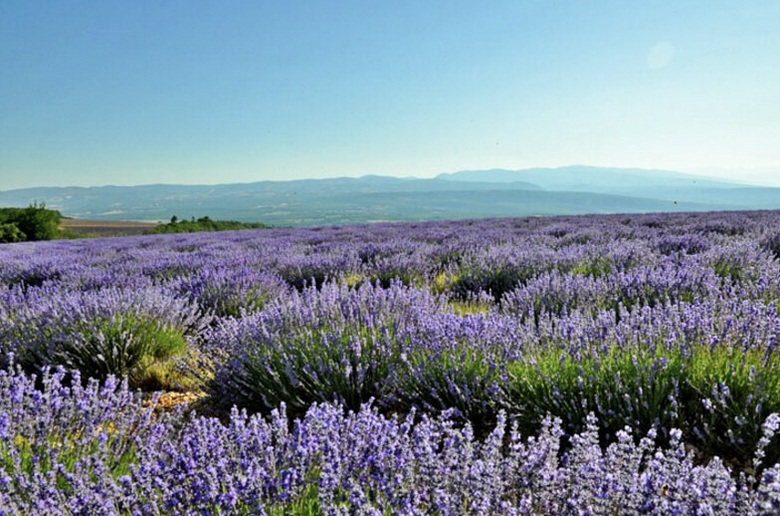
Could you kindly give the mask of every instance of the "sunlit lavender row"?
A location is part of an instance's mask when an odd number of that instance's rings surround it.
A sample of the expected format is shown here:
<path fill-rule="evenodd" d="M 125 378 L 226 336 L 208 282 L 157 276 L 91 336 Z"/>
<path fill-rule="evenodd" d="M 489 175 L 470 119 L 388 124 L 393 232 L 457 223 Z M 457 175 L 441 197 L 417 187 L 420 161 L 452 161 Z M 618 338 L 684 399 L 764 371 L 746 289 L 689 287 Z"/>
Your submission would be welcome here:
<path fill-rule="evenodd" d="M 771 515 L 780 510 L 780 465 L 765 469 L 758 479 L 742 473 L 738 478 L 717 458 L 702 466 L 682 443 L 679 430 L 672 430 L 669 447 L 656 448 L 653 430 L 644 436 L 635 436 L 628 427 L 617 433 L 616 442 L 602 449 L 595 419 L 590 418 L 584 432 L 571 436 L 564 459 L 560 459 L 563 432 L 558 419 L 544 419 L 537 435 L 526 439 L 501 413 L 495 429 L 483 439 L 476 439 L 470 427 L 456 426 L 446 413 L 436 416 L 386 418 L 368 405 L 348 414 L 334 404 L 311 405 L 305 416 L 291 425 L 282 408 L 267 419 L 233 410 L 228 425 L 202 416 L 183 417 L 181 411 L 155 416 L 110 376 L 100 387 L 94 380 L 84 387 L 77 381 L 65 383 L 65 373 L 43 374 L 41 387 L 23 373 L 1 373 L 0 424 L 0 514 L 48 515 L 267 514 L 474 514 L 648 514 Z M 765 423 L 757 461 L 780 426 L 776 414 Z"/>
<path fill-rule="evenodd" d="M 7 245 L 0 247 L 0 365 L 6 370 L 0 428 L 1 514 L 91 513 L 120 514 L 375 514 L 775 514 L 780 508 L 778 416 L 780 412 L 780 359 L 775 346 L 780 327 L 780 212 L 723 213 L 539 218 L 250 231 Z M 115 385 L 114 376 L 126 378 L 131 390 L 203 390 L 206 413 L 223 416 L 152 415 L 128 391 Z M 45 373 L 51 365 L 65 368 L 53 378 Z"/>

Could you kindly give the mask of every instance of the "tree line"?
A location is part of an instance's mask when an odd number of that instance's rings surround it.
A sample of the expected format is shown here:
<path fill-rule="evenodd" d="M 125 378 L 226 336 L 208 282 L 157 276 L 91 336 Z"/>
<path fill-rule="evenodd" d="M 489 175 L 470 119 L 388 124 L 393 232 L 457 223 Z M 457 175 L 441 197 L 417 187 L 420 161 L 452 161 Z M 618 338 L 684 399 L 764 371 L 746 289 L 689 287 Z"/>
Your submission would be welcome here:
<path fill-rule="evenodd" d="M 7 207 L 0 208 L 0 243 L 6 243 L 28 241 L 51 240 L 61 237 L 60 223 L 62 219 L 61 213 L 55 210 L 47 209 L 44 204 L 34 203 L 25 208 Z"/>
<path fill-rule="evenodd" d="M 260 223 L 247 223 L 235 221 L 227 221 L 213 220 L 207 216 L 196 219 L 193 216 L 191 220 L 180 220 L 175 215 L 171 218 L 169 223 L 161 224 L 153 228 L 146 230 L 144 234 L 188 233 L 194 232 L 215 231 L 224 231 L 248 229 L 265 229 L 270 226 Z"/>
<path fill-rule="evenodd" d="M 46 208 L 45 204 L 36 202 L 25 208 L 5 207 L 0 207 L 0 243 L 11 243 L 15 242 L 49 240 L 64 238 L 76 238 L 79 236 L 68 231 L 64 231 L 59 227 L 63 217 L 59 211 Z M 270 227 L 261 223 L 247 223 L 235 221 L 227 221 L 213 220 L 207 216 L 196 219 L 186 220 L 180 220 L 174 215 L 168 223 L 162 224 L 143 232 L 147 234 L 184 233 L 211 231 L 223 231 L 249 229 L 265 229 Z"/>

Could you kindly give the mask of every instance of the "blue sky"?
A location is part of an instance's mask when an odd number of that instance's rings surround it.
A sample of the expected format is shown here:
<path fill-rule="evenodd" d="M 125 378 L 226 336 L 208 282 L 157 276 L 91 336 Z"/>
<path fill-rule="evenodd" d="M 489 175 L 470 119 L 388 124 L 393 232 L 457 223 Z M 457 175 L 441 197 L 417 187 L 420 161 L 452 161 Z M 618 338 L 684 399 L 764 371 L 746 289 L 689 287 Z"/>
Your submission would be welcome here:
<path fill-rule="evenodd" d="M 462 169 L 587 165 L 661 168 L 734 177 L 780 184 L 780 2 L 773 0 L 635 1 L 631 0 L 361 1 L 215 1 L 7 0 L 0 3 L 0 190 L 36 186 L 168 183 L 215 183 L 373 174 L 426 177 Z"/>

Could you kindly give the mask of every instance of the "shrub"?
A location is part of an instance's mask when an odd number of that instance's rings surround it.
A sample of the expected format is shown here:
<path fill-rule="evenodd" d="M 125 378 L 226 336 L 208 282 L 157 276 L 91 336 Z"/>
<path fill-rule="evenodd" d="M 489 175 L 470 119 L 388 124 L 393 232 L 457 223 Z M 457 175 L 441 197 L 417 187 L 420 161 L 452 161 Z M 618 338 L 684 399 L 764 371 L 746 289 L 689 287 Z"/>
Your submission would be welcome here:
<path fill-rule="evenodd" d="M 54 289 L 31 288 L 24 292 L 17 289 L 8 292 L 0 302 L 0 337 L 4 354 L 11 352 L 15 354 L 20 365 L 30 372 L 38 372 L 48 366 L 62 366 L 79 371 L 83 379 L 92 378 L 104 380 L 112 375 L 120 377 L 128 376 L 133 386 L 144 377 L 143 370 L 157 362 L 183 355 L 188 346 L 188 339 L 196 336 L 208 322 L 193 305 L 182 299 L 172 297 L 157 289 L 150 288 L 135 292 L 109 288 L 96 291 L 64 293 Z"/>
<path fill-rule="evenodd" d="M 680 404 L 685 417 L 686 439 L 700 448 L 707 457 L 717 455 L 732 461 L 744 461 L 753 455 L 763 434 L 762 425 L 771 413 L 780 412 L 780 357 L 775 350 L 745 349 L 722 344 L 711 348 L 699 345 L 693 349 L 680 385 Z M 780 451 L 776 446 L 767 448 L 767 463 L 772 464 L 780 460 Z"/>
<path fill-rule="evenodd" d="M 515 416 L 522 431 L 533 432 L 548 414 L 561 419 L 564 428 L 569 435 L 584 431 L 588 414 L 593 413 L 599 421 L 602 444 L 614 440 L 617 432 L 629 425 L 640 436 L 652 429 L 667 432 L 680 423 L 680 413 L 676 406 L 678 387 L 684 368 L 684 361 L 680 355 L 667 355 L 643 349 L 625 350 L 611 348 L 605 352 L 575 356 L 561 350 L 546 349 L 527 359 L 519 360 L 507 365 L 507 381 L 503 386 L 503 401 L 507 409 Z"/>
<path fill-rule="evenodd" d="M 169 223 L 158 225 L 143 232 L 147 235 L 158 234 L 187 233 L 242 230 L 255 229 L 266 229 L 270 226 L 260 223 L 247 223 L 235 221 L 229 221 L 213 220 L 206 216 L 190 220 L 180 220 L 174 214 L 171 218 Z"/>
<path fill-rule="evenodd" d="M 563 274 L 555 270 L 542 274 L 527 284 L 505 294 L 501 300 L 501 308 L 504 313 L 511 314 L 522 319 L 532 320 L 538 325 L 539 317 L 544 314 L 559 317 L 578 309 L 595 313 L 604 309 L 608 301 L 614 298 L 607 283 L 603 279 L 595 277 L 569 273 Z"/>
<path fill-rule="evenodd" d="M 493 268 L 474 266 L 468 266 L 461 268 L 458 274 L 454 277 L 450 288 L 456 298 L 465 300 L 484 293 L 490 293 L 497 302 L 503 295 L 533 277 L 537 271 L 530 264 L 528 267 L 505 264 Z"/>
<path fill-rule="evenodd" d="M 769 253 L 775 258 L 780 260 L 780 233 L 775 233 L 767 236 L 761 240 L 759 244 L 760 248 Z"/>
<path fill-rule="evenodd" d="M 277 300 L 286 294 L 288 286 L 277 274 L 245 268 L 220 266 L 201 270 L 179 278 L 168 286 L 176 293 L 188 297 L 193 303 L 197 303 L 204 312 L 212 313 L 219 317 L 241 317 L 242 315 L 259 311 L 271 300 Z"/>
<path fill-rule="evenodd" d="M 744 469 L 747 459 L 755 454 L 763 434 L 762 425 L 769 415 L 780 411 L 780 358 L 776 353 L 757 350 L 735 350 L 720 345 L 710 348 L 700 345 L 688 352 L 658 348 L 609 349 L 605 352 L 576 357 L 563 351 L 544 350 L 525 360 L 520 360 L 507 365 L 507 381 L 503 386 L 503 406 L 514 416 L 523 431 L 532 433 L 548 414 L 560 418 L 568 435 L 584 431 L 588 414 L 593 413 L 599 421 L 599 431 L 602 445 L 611 442 L 623 427 L 629 426 L 640 436 L 654 429 L 663 441 L 667 441 L 672 428 L 681 428 L 687 442 L 695 446 L 702 457 L 719 456 Z M 780 450 L 772 447 L 766 449 L 767 465 L 780 460 Z"/>
<path fill-rule="evenodd" d="M 0 243 L 7 243 L 20 242 L 25 240 L 26 236 L 19 228 L 16 223 L 10 222 L 12 223 L 0 223 Z"/>
<path fill-rule="evenodd" d="M 682 236 L 674 235 L 666 235 L 660 238 L 657 245 L 658 251 L 664 255 L 671 255 L 676 253 L 689 254 L 697 254 L 705 251 L 710 248 L 710 244 L 708 240 L 696 234 L 687 234 Z"/>
<path fill-rule="evenodd" d="M 308 288 L 285 303 L 278 303 L 257 314 L 238 320 L 225 321 L 208 339 L 206 355 L 224 354 L 217 367 L 211 389 L 217 399 L 253 410 L 267 413 L 284 402 L 292 415 L 302 414 L 311 403 L 336 401 L 354 410 L 373 398 L 381 400 L 389 393 L 391 373 L 408 345 L 409 334 L 419 316 L 437 308 L 437 301 L 428 293 L 405 288 L 397 283 L 387 289 L 365 283 L 353 290 L 345 285 L 327 284 L 320 289 Z"/>
<path fill-rule="evenodd" d="M 3 237 L 0 237 L 0 242 L 19 241 L 19 238 L 32 241 L 51 240 L 59 237 L 60 233 L 59 226 L 62 216 L 58 211 L 46 209 L 44 204 L 33 203 L 26 208 L 0 208 L 0 221 Z M 8 237 L 13 240 L 3 240 Z"/>
<path fill-rule="evenodd" d="M 150 411 L 143 408 L 137 395 L 129 391 L 127 383 L 110 376 L 101 384 L 93 379 L 83 383 L 77 371 L 67 375 L 66 370 L 43 368 L 39 377 L 26 375 L 12 365 L 9 371 L 0 371 L 0 462 L 0 512 L 7 514 L 72 514 L 78 512 L 89 514 L 103 513 L 106 505 L 90 504 L 108 494 L 102 490 L 112 485 L 116 478 L 129 473 L 129 466 L 137 460 L 137 443 L 155 440 Z M 62 505 L 71 502 L 71 513 Z"/>
<path fill-rule="evenodd" d="M 292 287 L 301 292 L 310 287 L 319 287 L 330 281 L 336 281 L 349 271 L 354 270 L 347 257 L 341 256 L 317 255 L 311 256 L 300 255 L 287 257 L 285 261 L 278 269 L 280 276 Z"/>
<path fill-rule="evenodd" d="M 500 379 L 498 361 L 481 350 L 464 345 L 455 344 L 446 348 L 432 349 L 428 347 L 421 347 L 410 352 L 402 358 L 402 365 L 396 370 L 393 386 L 393 407 L 407 413 L 414 408 L 424 413 L 437 414 L 448 410 L 454 419 L 460 422 L 468 422 L 478 436 L 485 436 L 495 425 L 499 407 L 497 402 Z"/>

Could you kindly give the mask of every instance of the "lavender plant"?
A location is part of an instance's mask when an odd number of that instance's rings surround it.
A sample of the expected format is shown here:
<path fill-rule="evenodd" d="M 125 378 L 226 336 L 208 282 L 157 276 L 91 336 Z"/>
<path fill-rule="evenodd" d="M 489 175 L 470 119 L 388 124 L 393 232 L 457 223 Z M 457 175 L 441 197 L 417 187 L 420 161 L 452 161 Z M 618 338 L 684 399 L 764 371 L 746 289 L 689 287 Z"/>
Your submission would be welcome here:
<path fill-rule="evenodd" d="M 44 368 L 39 378 L 26 375 L 12 365 L 9 371 L 0 371 L 0 455 L 0 512 L 13 515 L 76 514 L 119 514 L 123 496 L 115 480 L 128 473 L 137 460 L 139 443 L 154 442 L 156 428 L 149 411 L 143 408 L 139 399 L 129 391 L 126 382 L 120 383 L 110 376 L 100 385 L 93 379 L 83 387 L 77 370 L 71 373 L 76 381 L 66 381 L 66 372 L 61 367 L 55 371 Z"/>
<path fill-rule="evenodd" d="M 372 398 L 382 400 L 388 393 L 391 374 L 408 346 L 408 335 L 419 317 L 442 303 L 423 291 L 408 290 L 398 283 L 389 289 L 363 284 L 355 290 L 344 285 L 326 284 L 319 290 L 310 287 L 286 303 L 279 303 L 258 314 L 226 322 L 208 338 L 207 351 L 219 349 L 224 356 L 217 367 L 211 387 L 216 397 L 258 411 L 268 412 L 284 401 L 291 413 L 300 414 L 312 403 L 338 400 L 354 410 Z"/>
<path fill-rule="evenodd" d="M 421 347 L 403 355 L 394 375 L 392 390 L 387 397 L 393 400 L 392 408 L 408 413 L 413 408 L 425 413 L 434 414 L 449 410 L 454 420 L 468 422 L 479 436 L 483 436 L 495 426 L 499 406 L 498 399 L 500 380 L 500 371 L 497 359 L 478 349 L 455 345 L 437 348 Z"/>
<path fill-rule="evenodd" d="M 772 349 L 768 350 L 732 348 L 720 344 L 710 349 L 699 347 L 693 350 L 680 386 L 680 402 L 686 419 L 687 439 L 701 448 L 707 457 L 716 455 L 741 465 L 754 455 L 764 432 L 761 426 L 771 413 L 780 412 L 780 356 Z M 769 465 L 780 460 L 780 450 L 776 446 L 766 447 L 764 454 Z"/>
<path fill-rule="evenodd" d="M 196 338 L 208 323 L 208 318 L 201 315 L 197 308 L 182 299 L 173 297 L 158 288 L 135 291 L 108 288 L 97 291 L 62 292 L 58 290 L 41 288 L 22 291 L 18 289 L 9 290 L 0 300 L 0 346 L 4 354 L 14 353 L 19 364 L 30 372 L 40 372 L 44 367 L 57 365 L 80 371 L 83 379 L 92 378 L 104 380 L 112 375 L 120 377 L 127 376 L 136 385 L 143 380 L 145 371 L 153 364 L 185 353 L 190 339 Z"/>
<path fill-rule="evenodd" d="M 533 432 L 548 413 L 560 418 L 569 435 L 584 431 L 587 413 L 594 413 L 599 421 L 599 433 L 602 445 L 613 441 L 618 431 L 628 426 L 641 436 L 652 430 L 666 443 L 671 428 L 681 428 L 689 444 L 695 445 L 701 457 L 719 456 L 742 469 L 755 453 L 763 433 L 762 426 L 767 417 L 780 409 L 780 379 L 776 354 L 751 350 L 740 352 L 718 348 L 696 347 L 690 355 L 665 349 L 610 349 L 606 352 L 574 356 L 562 351 L 549 351 L 507 365 L 508 381 L 502 385 L 504 405 L 515 416 L 522 431 Z M 765 454 L 770 465 L 780 459 L 780 454 L 773 448 Z"/>
<path fill-rule="evenodd" d="M 771 254 L 775 259 L 780 259 L 780 233 L 772 233 L 761 239 L 760 244 L 760 248 Z"/>
<path fill-rule="evenodd" d="M 633 349 L 608 348 L 605 352 L 585 353 L 573 355 L 563 350 L 548 349 L 507 365 L 507 380 L 502 386 L 503 404 L 515 417 L 521 430 L 532 434 L 548 414 L 561 419 L 565 431 L 570 435 L 585 431 L 588 414 L 594 414 L 598 420 L 601 443 L 606 444 L 614 440 L 618 432 L 627 426 L 635 431 L 635 435 L 642 436 L 653 430 L 667 434 L 670 429 L 684 424 L 686 415 L 678 408 L 680 382 L 684 382 L 685 360 L 680 354 L 666 354 L 657 350 L 637 348 Z"/>
<path fill-rule="evenodd" d="M 239 317 L 262 310 L 266 303 L 283 298 L 288 288 L 286 284 L 278 275 L 249 268 L 224 265 L 216 268 L 209 268 L 171 282 L 168 286 L 177 294 L 188 298 L 199 306 L 204 313 L 211 313 L 219 317 Z"/>

